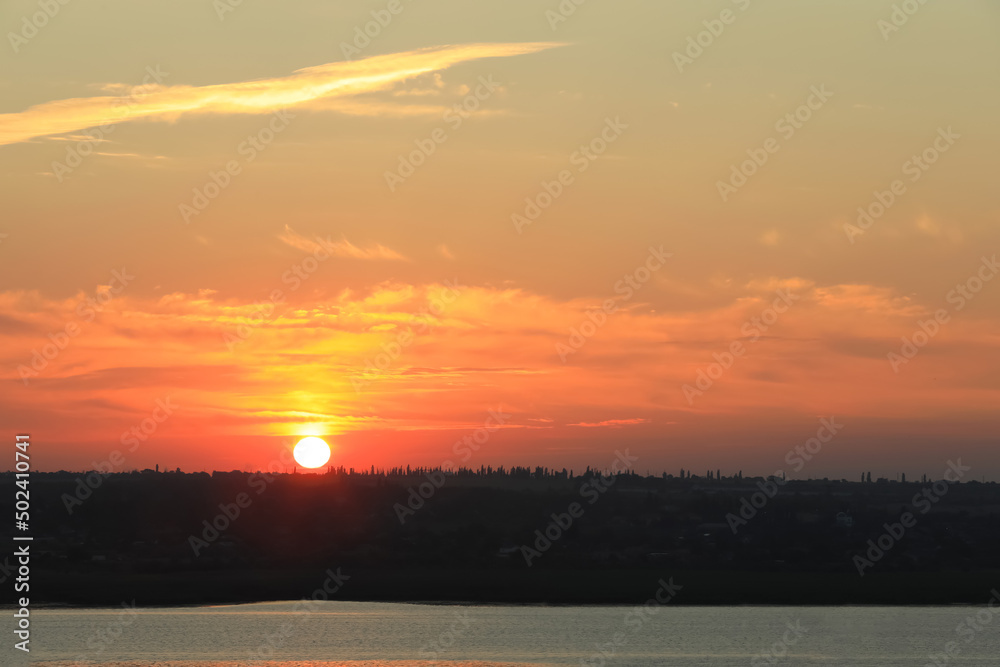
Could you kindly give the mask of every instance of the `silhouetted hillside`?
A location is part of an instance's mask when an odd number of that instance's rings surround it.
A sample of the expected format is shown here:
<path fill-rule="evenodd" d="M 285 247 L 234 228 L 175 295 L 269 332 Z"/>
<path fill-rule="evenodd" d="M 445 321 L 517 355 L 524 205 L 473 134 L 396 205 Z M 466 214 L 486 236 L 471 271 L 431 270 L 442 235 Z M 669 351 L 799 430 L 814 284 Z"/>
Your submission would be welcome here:
<path fill-rule="evenodd" d="M 323 474 L 133 472 L 115 474 L 31 473 L 31 523 L 34 600 L 116 604 L 122 599 L 173 603 L 301 597 L 324 570 L 341 568 L 351 579 L 338 595 L 352 599 L 539 601 L 640 601 L 657 577 L 673 577 L 686 587 L 676 602 L 982 602 L 1000 581 L 1000 486 L 994 483 L 797 481 L 741 478 L 616 475 L 535 469 L 481 469 L 452 474 L 429 470 L 333 471 Z M 4 473 L 1 505 L 13 514 L 13 477 Z"/>

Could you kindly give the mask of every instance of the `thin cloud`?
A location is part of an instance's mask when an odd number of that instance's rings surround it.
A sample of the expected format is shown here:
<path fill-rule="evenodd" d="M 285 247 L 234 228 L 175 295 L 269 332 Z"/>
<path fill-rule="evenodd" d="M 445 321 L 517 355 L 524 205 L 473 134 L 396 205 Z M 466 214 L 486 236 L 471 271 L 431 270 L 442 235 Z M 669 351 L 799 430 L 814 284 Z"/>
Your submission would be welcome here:
<path fill-rule="evenodd" d="M 619 419 L 607 420 L 599 422 L 583 422 L 567 425 L 570 426 L 593 428 L 603 427 L 618 428 L 622 426 L 634 425 L 650 423 L 650 419 L 638 418 L 631 419 Z"/>
<path fill-rule="evenodd" d="M 0 145 L 19 143 L 38 137 L 75 132 L 86 128 L 134 120 L 173 121 L 185 114 L 266 114 L 280 109 L 308 106 L 317 101 L 329 102 L 330 98 L 345 98 L 388 89 L 401 81 L 477 59 L 529 54 L 563 45 L 541 42 L 457 45 L 434 47 L 414 51 L 376 56 L 356 61 L 330 63 L 298 70 L 286 77 L 204 86 L 153 86 L 124 106 L 119 95 L 57 100 L 38 105 L 21 112 L 0 115 Z M 378 106 L 369 106 L 369 111 L 374 114 L 382 113 Z M 351 104 L 351 111 L 357 113 L 359 106 Z"/>
<path fill-rule="evenodd" d="M 395 251 L 380 244 L 375 244 L 366 248 L 356 246 L 345 239 L 338 241 L 332 241 L 328 238 L 322 241 L 309 239 L 295 232 L 290 226 L 286 225 L 284 231 L 277 236 L 281 241 L 294 248 L 310 253 L 325 251 L 339 257 L 370 260 L 407 260 L 404 256 Z"/>
<path fill-rule="evenodd" d="M 59 136 L 48 136 L 46 140 L 55 141 L 82 142 L 83 141 L 94 143 L 103 143 L 111 141 L 101 137 L 96 137 L 86 134 L 69 134 L 71 135 Z"/>

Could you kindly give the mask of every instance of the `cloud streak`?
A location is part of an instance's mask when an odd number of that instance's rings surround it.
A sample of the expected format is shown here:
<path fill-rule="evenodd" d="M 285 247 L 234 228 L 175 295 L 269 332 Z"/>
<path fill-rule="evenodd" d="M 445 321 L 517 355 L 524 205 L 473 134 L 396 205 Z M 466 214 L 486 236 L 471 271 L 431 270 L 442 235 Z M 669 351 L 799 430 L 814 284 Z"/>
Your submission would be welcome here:
<path fill-rule="evenodd" d="M 406 258 L 395 251 L 380 244 L 375 244 L 367 248 L 361 248 L 344 239 L 334 242 L 327 239 L 321 243 L 307 238 L 294 231 L 290 226 L 286 225 L 284 231 L 278 237 L 281 241 L 290 246 L 308 253 L 327 251 L 338 257 L 371 260 L 377 259 L 388 260 L 405 260 Z"/>
<path fill-rule="evenodd" d="M 619 428 L 623 426 L 636 425 L 650 423 L 650 419 L 638 418 L 631 418 L 629 419 L 614 419 L 597 422 L 584 422 L 568 424 L 568 426 L 592 428 L 610 427 L 611 428 Z"/>
<path fill-rule="evenodd" d="M 0 114 L 0 145 L 20 143 L 39 137 L 80 131 L 87 128 L 137 120 L 171 121 L 188 114 L 265 114 L 284 108 L 309 106 L 319 102 L 328 110 L 334 98 L 347 98 L 388 89 L 400 82 L 420 75 L 445 69 L 457 64 L 485 58 L 526 55 L 563 45 L 560 43 L 530 43 L 471 44 L 433 47 L 408 52 L 376 56 L 356 61 L 330 63 L 298 70 L 286 77 L 204 86 L 148 86 L 126 103 L 120 95 L 58 100 L 41 104 L 18 113 Z M 363 109 L 380 116 L 385 110 L 377 105 L 364 106 L 345 100 L 345 110 L 356 114 Z"/>

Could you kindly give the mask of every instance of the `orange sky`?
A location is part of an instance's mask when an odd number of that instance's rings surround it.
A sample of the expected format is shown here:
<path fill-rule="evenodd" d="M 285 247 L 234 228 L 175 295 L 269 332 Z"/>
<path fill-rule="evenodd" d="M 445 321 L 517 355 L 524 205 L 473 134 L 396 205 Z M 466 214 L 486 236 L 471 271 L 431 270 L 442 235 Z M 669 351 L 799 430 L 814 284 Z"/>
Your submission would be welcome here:
<path fill-rule="evenodd" d="M 588 3 L 564 21 L 553 20 L 544 3 L 408 3 L 361 49 L 352 42 L 382 5 L 298 1 L 267 7 L 245 3 L 219 19 L 210 3 L 185 0 L 154 10 L 115 0 L 100 8 L 70 3 L 33 36 L 3 51 L 0 105 L 0 345 L 4 431 L 32 433 L 40 469 L 83 469 L 122 449 L 128 468 L 228 469 L 265 466 L 300 435 L 324 435 L 334 447 L 334 465 L 440 465 L 496 411 L 509 416 L 465 464 L 604 466 L 624 447 L 641 458 L 636 469 L 771 473 L 831 415 L 846 425 L 798 477 L 938 474 L 947 459 L 961 457 L 979 476 L 1000 477 L 996 448 L 1000 314 L 995 155 L 999 150 L 997 76 L 997 8 L 989 3 L 927 4 L 896 30 L 885 29 L 892 2 L 800 3 Z M 3 25 L 16 32 L 36 5 L 18 0 L 0 10 Z M 727 8 L 734 18 L 698 52 L 689 43 Z"/>

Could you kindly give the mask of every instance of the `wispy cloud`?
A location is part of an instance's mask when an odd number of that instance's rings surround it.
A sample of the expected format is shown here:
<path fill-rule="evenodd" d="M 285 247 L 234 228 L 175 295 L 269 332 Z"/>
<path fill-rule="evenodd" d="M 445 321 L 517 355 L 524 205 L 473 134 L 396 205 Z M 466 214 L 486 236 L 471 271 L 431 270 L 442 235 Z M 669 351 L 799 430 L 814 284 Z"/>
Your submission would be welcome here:
<path fill-rule="evenodd" d="M 69 134 L 62 136 L 51 136 L 47 137 L 48 140 L 55 141 L 79 142 L 84 141 L 94 143 L 102 143 L 110 141 L 107 138 L 97 137 L 85 134 Z"/>
<path fill-rule="evenodd" d="M 624 426 L 649 423 L 650 420 L 642 418 L 633 418 L 631 419 L 619 419 L 607 420 L 599 422 L 584 422 L 569 424 L 567 426 L 585 427 L 590 428 L 605 427 L 616 428 Z"/>
<path fill-rule="evenodd" d="M 283 242 L 290 246 L 309 253 L 325 251 L 337 256 L 347 258 L 361 259 L 406 260 L 404 256 L 395 251 L 380 244 L 375 244 L 365 248 L 356 246 L 345 239 L 338 241 L 332 241 L 328 238 L 324 240 L 320 239 L 312 240 L 297 233 L 290 226 L 286 225 L 284 231 L 277 237 Z"/>
<path fill-rule="evenodd" d="M 38 137 L 74 132 L 90 127 L 135 120 L 172 121 L 185 114 L 262 114 L 285 108 L 308 106 L 318 102 L 328 109 L 332 98 L 345 98 L 388 89 L 402 81 L 476 59 L 513 56 L 533 53 L 562 45 L 557 43 L 502 43 L 441 46 L 347 62 L 337 62 L 301 69 L 286 77 L 196 87 L 179 85 L 152 87 L 125 106 L 118 95 L 67 99 L 44 103 L 20 112 L 0 115 L 0 145 L 23 142 Z M 364 109 L 377 116 L 385 112 L 383 106 L 354 104 L 345 105 L 352 114 Z"/>

